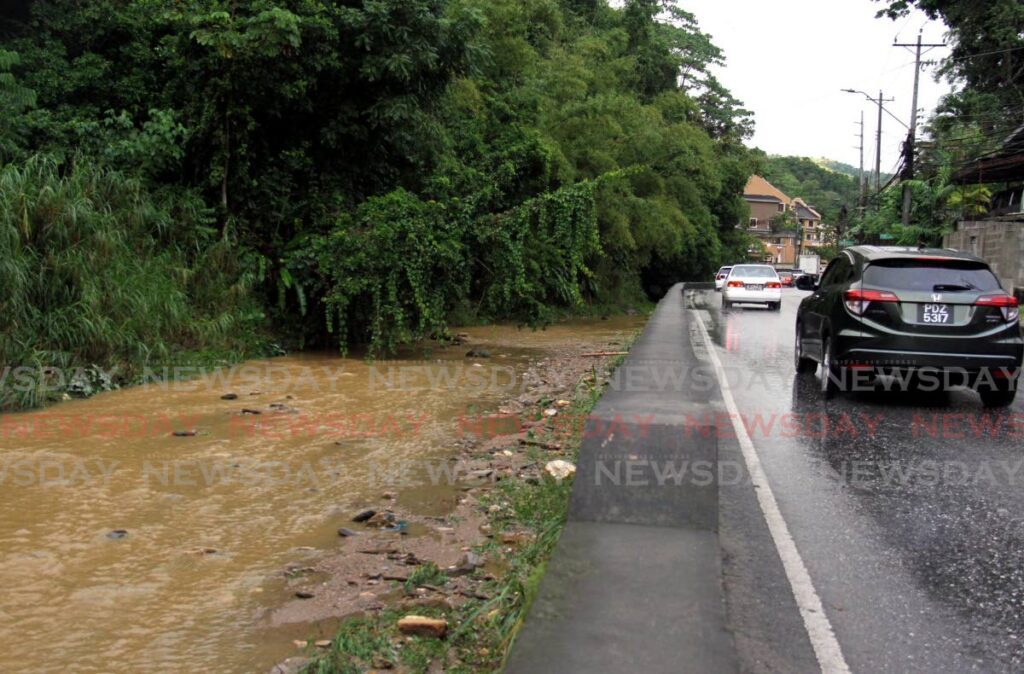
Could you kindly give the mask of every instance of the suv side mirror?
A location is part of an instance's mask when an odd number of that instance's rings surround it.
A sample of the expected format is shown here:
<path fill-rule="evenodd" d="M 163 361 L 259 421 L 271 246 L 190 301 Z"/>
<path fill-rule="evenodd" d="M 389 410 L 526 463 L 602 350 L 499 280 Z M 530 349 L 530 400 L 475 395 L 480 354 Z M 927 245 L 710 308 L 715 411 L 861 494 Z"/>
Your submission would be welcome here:
<path fill-rule="evenodd" d="M 801 275 L 796 279 L 795 284 L 798 289 L 803 290 L 815 290 L 817 286 L 813 277 L 809 275 Z"/>

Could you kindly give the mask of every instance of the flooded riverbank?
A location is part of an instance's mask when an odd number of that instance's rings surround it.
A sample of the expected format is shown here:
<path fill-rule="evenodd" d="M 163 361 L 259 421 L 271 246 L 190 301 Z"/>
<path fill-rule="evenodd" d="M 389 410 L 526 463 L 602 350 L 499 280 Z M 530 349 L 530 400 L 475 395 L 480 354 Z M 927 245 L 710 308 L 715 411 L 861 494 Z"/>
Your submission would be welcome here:
<path fill-rule="evenodd" d="M 272 581 L 290 564 L 310 563 L 339 546 L 338 527 L 346 524 L 353 509 L 381 498 L 383 467 L 411 466 L 398 505 L 441 513 L 455 504 L 423 471 L 458 452 L 457 441 L 469 429 L 480 430 L 483 416 L 537 388 L 548 374 L 536 364 L 566 349 L 599 349 L 625 337 L 643 323 L 642 317 L 561 324 L 540 332 L 490 327 L 469 329 L 466 345 L 403 354 L 403 358 L 374 363 L 328 355 L 300 355 L 259 362 L 180 384 L 150 384 L 34 412 L 0 417 L 0 584 L 0 671 L 134 672 L 139 670 L 260 672 L 294 651 L 293 639 L 317 638 L 310 623 L 273 619 L 274 609 L 290 598 L 288 585 Z M 469 349 L 488 352 L 486 357 L 466 358 Z M 319 629 L 327 637 L 334 626 L 326 619 Z"/>

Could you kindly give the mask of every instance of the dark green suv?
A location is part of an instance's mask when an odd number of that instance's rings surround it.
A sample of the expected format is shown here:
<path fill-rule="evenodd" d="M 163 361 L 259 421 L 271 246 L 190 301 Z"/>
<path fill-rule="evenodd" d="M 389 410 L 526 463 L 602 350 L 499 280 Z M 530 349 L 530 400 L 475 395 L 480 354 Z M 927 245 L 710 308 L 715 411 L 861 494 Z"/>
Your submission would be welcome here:
<path fill-rule="evenodd" d="M 843 250 L 829 265 L 818 284 L 806 277 L 797 280 L 797 288 L 815 291 L 799 304 L 796 326 L 796 368 L 801 373 L 815 372 L 818 363 L 822 364 L 822 388 L 827 398 L 862 382 L 875 386 L 882 377 L 918 388 L 968 386 L 978 391 L 986 407 L 1000 407 L 1013 403 L 1024 350 L 1019 321 L 1018 300 L 1007 293 L 984 260 L 970 254 L 944 249 L 856 246 Z"/>

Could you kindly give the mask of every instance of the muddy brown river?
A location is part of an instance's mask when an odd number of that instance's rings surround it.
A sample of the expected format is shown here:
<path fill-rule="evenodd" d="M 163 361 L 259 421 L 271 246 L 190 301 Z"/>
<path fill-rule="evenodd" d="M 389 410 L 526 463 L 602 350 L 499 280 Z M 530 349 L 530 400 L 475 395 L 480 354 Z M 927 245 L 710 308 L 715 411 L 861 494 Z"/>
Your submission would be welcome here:
<path fill-rule="evenodd" d="M 173 384 L 151 383 L 33 412 L 0 417 L 0 671 L 50 672 L 263 672 L 295 651 L 292 639 L 329 637 L 333 624 L 269 625 L 268 612 L 291 595 L 279 578 L 284 565 L 312 560 L 338 546 L 337 530 L 357 507 L 381 495 L 381 467 L 447 457 L 466 422 L 523 393 L 525 369 L 572 341 L 602 347 L 637 330 L 643 317 L 564 323 L 539 332 L 503 327 L 470 328 L 469 345 L 407 353 L 400 359 L 374 363 L 324 354 L 306 354 L 249 363 Z M 490 350 L 491 358 L 466 358 L 470 347 Z"/>

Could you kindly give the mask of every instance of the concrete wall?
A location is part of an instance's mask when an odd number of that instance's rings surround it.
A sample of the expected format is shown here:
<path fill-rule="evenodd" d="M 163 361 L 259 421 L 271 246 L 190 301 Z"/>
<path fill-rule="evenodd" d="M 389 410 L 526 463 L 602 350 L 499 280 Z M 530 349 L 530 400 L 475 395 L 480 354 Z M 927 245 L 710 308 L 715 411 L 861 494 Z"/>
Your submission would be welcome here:
<path fill-rule="evenodd" d="M 988 261 L 993 270 L 1000 279 L 1005 289 L 1018 295 L 1024 295 L 1024 221 L 960 221 L 956 231 L 945 236 L 943 242 L 944 246 L 976 254 Z"/>

